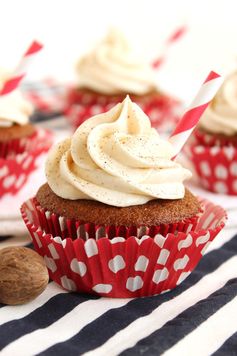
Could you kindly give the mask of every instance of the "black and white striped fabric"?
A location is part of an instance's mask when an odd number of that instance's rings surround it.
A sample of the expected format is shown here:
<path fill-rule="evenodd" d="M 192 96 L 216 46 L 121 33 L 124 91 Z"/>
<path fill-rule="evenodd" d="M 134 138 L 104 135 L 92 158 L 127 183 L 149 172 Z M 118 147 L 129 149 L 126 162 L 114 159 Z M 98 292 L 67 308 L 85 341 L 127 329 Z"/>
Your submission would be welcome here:
<path fill-rule="evenodd" d="M 10 306 L 0 305 L 0 342 L 1 356 L 54 355 L 60 356 L 81 355 L 107 356 L 118 355 L 135 355 L 196 356 L 211 355 L 220 356 L 237 355 L 237 241 L 236 228 L 227 228 L 204 256 L 195 271 L 178 287 L 174 290 L 158 296 L 134 299 L 118 299 L 100 298 L 81 294 L 67 293 L 58 287 L 54 282 L 50 282 L 46 290 L 35 300 L 25 305 L 19 306 Z M 1 238 L 0 247 L 4 247 L 15 243 L 16 239 L 12 237 L 7 239 Z M 22 239 L 21 244 L 27 244 L 27 240 Z"/>

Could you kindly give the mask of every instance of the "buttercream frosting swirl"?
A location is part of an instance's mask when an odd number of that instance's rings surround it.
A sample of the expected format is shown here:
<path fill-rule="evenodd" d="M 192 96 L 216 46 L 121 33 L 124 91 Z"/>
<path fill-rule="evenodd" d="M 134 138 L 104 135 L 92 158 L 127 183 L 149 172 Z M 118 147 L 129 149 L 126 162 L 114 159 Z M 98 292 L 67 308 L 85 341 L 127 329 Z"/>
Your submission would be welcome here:
<path fill-rule="evenodd" d="M 72 200 L 81 199 L 93 199 L 111 205 L 121 207 L 143 204 L 156 198 L 167 199 L 178 199 L 183 198 L 185 192 L 183 181 L 191 176 L 190 172 L 171 159 L 174 155 L 173 147 L 168 141 L 162 140 L 156 130 L 152 128 L 149 119 L 138 106 L 127 97 L 123 102 L 118 104 L 108 112 L 93 117 L 84 122 L 76 131 L 72 137 L 64 140 L 51 149 L 46 162 L 46 175 L 48 183 L 54 193 L 63 198 Z"/>
<path fill-rule="evenodd" d="M 114 94 L 127 93 L 141 95 L 145 94 L 156 89 L 155 73 L 150 64 L 143 61 L 134 53 L 126 39 L 118 30 L 112 29 L 105 39 L 92 51 L 80 59 L 77 65 L 78 80 L 79 87 L 83 87 L 105 94 Z"/>
<path fill-rule="evenodd" d="M 237 134 L 237 71 L 228 77 L 223 84 L 213 100 L 201 118 L 199 125 L 204 129 L 211 133 L 221 133 L 230 136 Z"/>
<path fill-rule="evenodd" d="M 24 125 L 29 122 L 29 116 L 33 113 L 33 108 L 31 104 L 23 97 L 19 90 L 16 89 L 12 92 L 6 95 L 0 97 L 0 127 L 9 127 L 15 124 Z M 0 68 L 0 89 L 7 78 L 9 75 L 7 72 Z"/>

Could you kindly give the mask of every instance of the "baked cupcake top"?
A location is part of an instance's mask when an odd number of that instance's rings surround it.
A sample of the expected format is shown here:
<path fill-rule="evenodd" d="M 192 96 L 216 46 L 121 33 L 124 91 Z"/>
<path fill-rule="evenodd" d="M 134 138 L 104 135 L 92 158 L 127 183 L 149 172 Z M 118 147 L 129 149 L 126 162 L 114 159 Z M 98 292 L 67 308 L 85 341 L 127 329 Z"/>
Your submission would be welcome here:
<path fill-rule="evenodd" d="M 0 97 L 0 127 L 10 127 L 15 124 L 22 125 L 26 125 L 29 121 L 29 116 L 33 113 L 33 108 L 31 104 L 25 99 L 23 97 L 19 90 L 14 90 L 13 92 L 6 95 Z M 7 79 L 9 75 L 6 70 L 0 69 L 0 89 L 3 84 Z"/>
<path fill-rule="evenodd" d="M 237 72 L 230 75 L 225 81 L 221 87 L 217 94 L 207 109 L 201 119 L 199 123 L 200 128 L 214 134 L 223 134 L 227 136 L 235 136 L 237 133 Z"/>
<path fill-rule="evenodd" d="M 136 104 L 131 102 L 128 96 L 123 102 L 118 104 L 108 112 L 92 117 L 83 123 L 70 138 L 64 140 L 51 149 L 46 162 L 46 175 L 48 183 L 53 192 L 60 197 L 71 200 L 82 199 L 96 200 L 109 205 L 120 207 L 143 204 L 154 199 L 180 199 L 184 197 L 185 189 L 183 184 L 184 180 L 191 177 L 191 172 L 172 160 L 174 153 L 172 145 L 161 138 L 155 129 L 151 127 L 150 120 Z"/>
<path fill-rule="evenodd" d="M 117 30 L 113 29 L 108 34 L 106 38 L 101 42 L 92 51 L 81 58 L 77 65 L 77 71 L 79 83 L 79 87 L 84 87 L 103 94 L 116 94 L 127 93 L 141 95 L 154 91 L 157 87 L 155 80 L 155 73 L 150 64 L 143 61 L 134 53 L 130 45 L 124 36 Z"/>

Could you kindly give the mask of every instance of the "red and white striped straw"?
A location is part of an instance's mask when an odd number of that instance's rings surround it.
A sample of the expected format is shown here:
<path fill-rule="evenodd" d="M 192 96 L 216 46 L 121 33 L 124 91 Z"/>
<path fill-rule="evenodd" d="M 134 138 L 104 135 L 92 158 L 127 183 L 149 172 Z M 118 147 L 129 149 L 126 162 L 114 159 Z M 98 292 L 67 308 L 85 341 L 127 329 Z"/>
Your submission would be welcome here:
<path fill-rule="evenodd" d="M 200 119 L 202 115 L 217 92 L 223 82 L 223 78 L 218 74 L 212 71 L 211 71 L 205 80 L 196 96 L 187 110 L 177 125 L 175 129 L 171 135 L 169 141 L 175 149 L 175 154 L 174 159 L 178 154 L 196 126 Z"/>
<path fill-rule="evenodd" d="M 171 46 L 176 42 L 184 35 L 187 30 L 187 27 L 185 26 L 181 26 L 173 32 L 165 42 L 165 45 L 162 56 L 157 59 L 158 60 L 153 61 L 152 65 L 154 69 L 156 69 L 162 65 L 168 55 L 168 52 Z"/>
<path fill-rule="evenodd" d="M 13 72 L 11 77 L 7 80 L 5 82 L 2 87 L 0 91 L 0 96 L 2 96 L 10 93 L 16 89 L 20 83 L 23 78 L 25 77 L 26 73 L 27 70 L 31 62 L 34 58 L 34 55 L 40 51 L 43 47 L 43 45 L 36 41 L 33 41 L 23 56 L 19 64 L 14 72 Z"/>

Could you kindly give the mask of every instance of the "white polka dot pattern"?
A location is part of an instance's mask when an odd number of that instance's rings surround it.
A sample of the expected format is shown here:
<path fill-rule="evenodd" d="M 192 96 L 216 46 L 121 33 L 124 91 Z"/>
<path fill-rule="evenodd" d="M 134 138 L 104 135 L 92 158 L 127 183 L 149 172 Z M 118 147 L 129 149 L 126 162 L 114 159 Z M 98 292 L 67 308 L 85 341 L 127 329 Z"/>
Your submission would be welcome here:
<path fill-rule="evenodd" d="M 173 265 L 174 265 L 174 270 L 180 270 L 184 269 L 189 261 L 190 258 L 186 255 L 183 256 L 183 257 L 176 260 L 175 261 Z"/>
<path fill-rule="evenodd" d="M 42 153 L 47 152 L 51 145 L 52 139 L 52 134 L 45 130 L 37 129 L 37 130 L 34 136 L 27 140 L 23 139 L 19 141 L 19 147 L 25 148 L 25 153 L 16 153 L 6 158 L 0 158 L 0 195 L 1 197 L 6 194 L 15 195 L 22 187 L 26 182 L 29 175 L 36 169 L 37 165 L 37 159 Z"/>
<path fill-rule="evenodd" d="M 42 214 L 41 221 L 45 220 L 46 212 L 38 209 L 36 214 L 34 199 L 24 204 L 22 211 L 23 218 L 31 234 L 37 252 L 43 256 L 49 271 L 50 278 L 59 284 L 65 289 L 71 291 L 80 291 L 88 293 L 96 293 L 102 296 L 115 297 L 135 297 L 158 294 L 171 289 L 183 281 L 197 264 L 211 242 L 223 225 L 224 212 L 220 207 L 216 207 L 211 203 L 203 201 L 204 212 L 200 220 L 199 230 L 186 233 L 181 232 L 177 234 L 169 233 L 165 236 L 158 234 L 153 237 L 146 235 L 139 239 L 133 235 L 126 239 L 118 236 L 112 239 L 104 238 L 96 240 L 91 238 L 87 240 L 77 238 L 73 240 L 69 238 L 65 239 L 59 236 L 52 237 L 52 235 L 43 233 L 40 226 L 37 226 L 38 214 Z M 52 214 L 47 214 L 49 223 L 59 225 L 59 218 L 55 220 Z M 81 233 L 89 232 L 86 225 L 81 225 Z"/>
<path fill-rule="evenodd" d="M 3 181 L 3 187 L 7 189 L 12 186 L 15 182 L 16 180 L 16 176 L 14 175 L 9 175 L 11 176 L 7 176 Z"/>
<path fill-rule="evenodd" d="M 55 247 L 53 243 L 50 243 L 48 246 L 48 248 L 52 257 L 55 259 L 59 259 L 59 256 Z"/>
<path fill-rule="evenodd" d="M 146 256 L 142 255 L 140 256 L 139 256 L 136 262 L 134 267 L 135 271 L 140 271 L 145 272 L 147 268 L 149 263 L 149 259 Z"/>
<path fill-rule="evenodd" d="M 76 291 L 77 289 L 75 282 L 71 279 L 64 275 L 65 276 L 62 276 L 60 280 L 61 282 L 62 287 L 67 290 L 70 291 Z"/>
<path fill-rule="evenodd" d="M 205 235 L 201 236 L 196 239 L 196 244 L 197 248 L 200 244 L 203 244 L 209 241 L 210 237 L 210 233 L 208 231 Z"/>
<path fill-rule="evenodd" d="M 48 269 L 50 269 L 53 274 L 57 269 L 56 263 L 55 263 L 54 259 L 49 257 L 45 255 L 44 258 L 45 263 Z"/>
<path fill-rule="evenodd" d="M 211 174 L 211 170 L 208 162 L 207 161 L 203 161 L 201 162 L 200 163 L 200 168 L 204 176 L 210 176 Z"/>
<path fill-rule="evenodd" d="M 170 254 L 170 251 L 166 249 L 162 249 L 160 252 L 160 254 L 157 260 L 157 264 L 165 265 L 167 261 Z"/>
<path fill-rule="evenodd" d="M 143 287 L 143 283 L 144 283 L 142 278 L 139 276 L 135 276 L 137 277 L 130 277 L 127 279 L 126 286 L 127 289 L 132 292 L 136 291 L 142 288 Z"/>
<path fill-rule="evenodd" d="M 125 268 L 126 265 L 124 260 L 122 256 L 118 255 L 116 256 L 112 259 L 110 260 L 108 264 L 109 268 L 112 272 L 116 273 L 121 270 Z"/>
<path fill-rule="evenodd" d="M 92 290 L 100 294 L 101 293 L 109 294 L 107 293 L 111 292 L 112 288 L 112 285 L 110 284 L 98 284 L 94 286 L 93 285 Z"/>
<path fill-rule="evenodd" d="M 231 163 L 230 167 L 230 171 L 233 176 L 237 177 L 237 162 L 232 162 L 234 163 Z"/>
<path fill-rule="evenodd" d="M 91 257 L 96 255 L 98 254 L 98 250 L 97 245 L 95 240 L 91 239 L 90 239 L 86 241 L 85 245 L 84 249 L 85 247 L 85 252 L 87 256 L 87 257 Z"/>
<path fill-rule="evenodd" d="M 237 195 L 237 185 L 236 181 L 237 173 L 237 147 L 231 146 L 206 146 L 201 144 L 194 138 L 193 140 L 185 149 L 187 156 L 192 163 L 197 175 L 200 179 L 200 183 L 207 189 L 220 194 L 224 194 Z"/>
<path fill-rule="evenodd" d="M 187 239 L 182 240 L 178 243 L 178 247 L 179 251 L 184 248 L 186 248 L 192 245 L 193 241 L 192 237 L 189 233 L 186 238 Z"/>
<path fill-rule="evenodd" d="M 228 192 L 228 188 L 225 182 L 218 181 L 214 183 L 214 188 L 216 192 L 222 194 L 226 194 Z"/>
<path fill-rule="evenodd" d="M 215 168 L 215 174 L 217 179 L 226 179 L 228 175 L 228 172 L 225 166 L 220 164 L 218 164 Z"/>
<path fill-rule="evenodd" d="M 9 171 L 7 166 L 5 165 L 3 165 L 0 169 L 0 178 L 7 176 L 7 175 Z"/>
<path fill-rule="evenodd" d="M 75 257 L 71 262 L 70 267 L 72 271 L 76 273 L 82 277 L 86 274 L 87 268 L 84 262 L 78 261 L 77 260 Z"/>
<path fill-rule="evenodd" d="M 153 280 L 153 282 L 157 284 L 162 282 L 166 280 L 168 278 L 169 272 L 167 268 L 165 267 L 162 269 L 158 269 L 154 272 L 152 280 Z"/>

